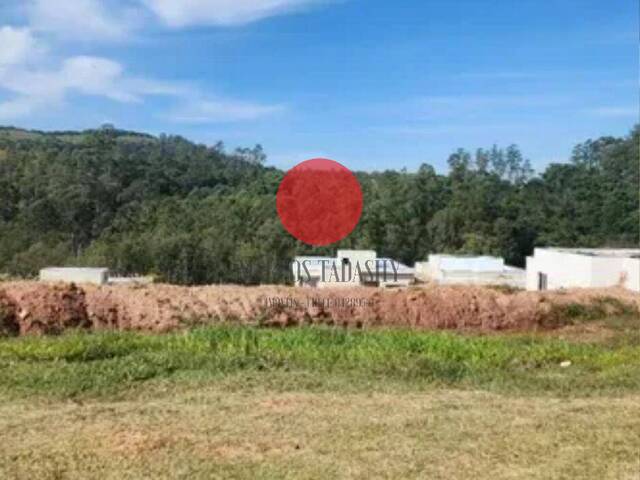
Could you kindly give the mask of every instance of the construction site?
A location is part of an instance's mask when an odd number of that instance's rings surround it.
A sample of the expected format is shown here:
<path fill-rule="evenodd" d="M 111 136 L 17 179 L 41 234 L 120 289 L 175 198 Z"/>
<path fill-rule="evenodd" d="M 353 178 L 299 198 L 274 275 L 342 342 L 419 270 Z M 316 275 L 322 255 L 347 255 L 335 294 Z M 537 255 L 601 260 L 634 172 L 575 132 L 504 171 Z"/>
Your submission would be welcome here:
<path fill-rule="evenodd" d="M 68 329 L 106 329 L 163 332 L 192 326 L 228 322 L 246 325 L 279 326 L 296 326 L 318 324 L 359 328 L 382 327 L 404 327 L 420 329 L 442 329 L 498 331 L 505 330 L 519 331 L 549 329 L 562 325 L 562 307 L 579 305 L 586 309 L 605 307 L 604 314 L 640 306 L 640 296 L 622 288 L 578 289 L 567 291 L 531 292 L 492 287 L 429 284 L 398 289 L 386 289 L 359 287 L 323 288 L 320 294 L 313 290 L 283 286 L 201 286 L 185 287 L 162 284 L 104 285 L 54 282 L 20 281 L 1 283 L 0 288 L 0 302 L 4 332 L 16 334 L 56 334 Z M 313 301 L 320 296 L 324 302 Z"/>
<path fill-rule="evenodd" d="M 16 334 L 42 334 L 59 333 L 69 328 L 131 330 L 162 332 L 191 326 L 228 322 L 246 325 L 291 326 L 320 324 L 359 328 L 380 327 L 399 327 L 423 329 L 485 330 L 490 331 L 551 329 L 563 324 L 562 311 L 568 305 L 589 309 L 607 307 L 602 314 L 616 313 L 616 309 L 639 309 L 640 297 L 635 291 L 640 277 L 640 259 L 636 250 L 578 251 L 546 250 L 536 249 L 536 262 L 529 260 L 527 271 L 505 266 L 502 259 L 489 257 L 462 257 L 435 255 L 411 268 L 388 259 L 378 259 L 374 251 L 339 250 L 336 258 L 324 257 L 297 257 L 292 264 L 293 286 L 278 285 L 246 286 L 229 285 L 181 286 L 154 283 L 151 277 L 112 277 L 107 268 L 46 268 L 40 271 L 40 281 L 3 282 L 0 286 L 0 301 L 3 331 Z M 576 263 L 598 261 L 602 272 L 596 272 L 586 263 L 587 272 L 581 275 L 579 268 L 554 270 L 567 256 Z M 542 255 L 551 256 L 552 261 L 539 265 Z M 380 263 L 385 266 L 380 277 Z M 338 265 L 343 276 L 337 275 Z"/>
<path fill-rule="evenodd" d="M 0 480 L 328 480 L 640 480 L 640 193 L 638 101 L 638 1 L 632 1 L 240 0 L 6 0 L 0 2 Z"/>

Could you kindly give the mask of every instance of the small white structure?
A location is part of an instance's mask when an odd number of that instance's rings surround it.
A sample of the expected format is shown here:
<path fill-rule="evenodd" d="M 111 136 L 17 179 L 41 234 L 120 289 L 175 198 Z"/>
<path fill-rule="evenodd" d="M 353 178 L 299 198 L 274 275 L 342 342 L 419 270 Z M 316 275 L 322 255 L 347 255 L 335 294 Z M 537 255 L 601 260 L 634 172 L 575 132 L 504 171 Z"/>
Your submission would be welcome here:
<path fill-rule="evenodd" d="M 377 257 L 376 252 L 372 250 L 338 250 L 336 257 L 302 256 L 296 257 L 292 263 L 293 278 L 295 286 L 328 287 L 378 286 L 383 287 L 406 286 L 414 281 L 414 269 L 389 258 Z"/>
<path fill-rule="evenodd" d="M 419 280 L 435 282 L 441 284 L 501 285 L 521 288 L 525 288 L 525 270 L 506 265 L 503 258 L 487 256 L 468 256 L 435 254 L 429 256 L 428 262 L 417 262 L 415 266 L 416 276 Z"/>
<path fill-rule="evenodd" d="M 375 259 L 380 267 L 380 273 L 378 276 L 378 286 L 383 287 L 405 287 L 410 285 L 415 282 L 415 269 L 407 266 L 388 257 L 383 257 Z"/>
<path fill-rule="evenodd" d="M 298 286 L 319 287 L 322 282 L 323 272 L 325 269 L 325 265 L 335 260 L 333 257 L 309 256 L 297 256 L 292 263 L 292 269 L 294 281 L 294 285 Z"/>
<path fill-rule="evenodd" d="M 100 285 L 106 284 L 109 276 L 109 270 L 106 268 L 83 268 L 61 267 L 52 267 L 41 269 L 39 273 L 39 278 L 41 281 L 58 282 L 90 283 Z"/>
<path fill-rule="evenodd" d="M 526 274 L 526 290 L 540 290 L 579 287 L 602 287 L 621 286 L 633 291 L 640 292 L 640 249 L 603 249 L 535 248 L 533 256 L 527 257 Z"/>

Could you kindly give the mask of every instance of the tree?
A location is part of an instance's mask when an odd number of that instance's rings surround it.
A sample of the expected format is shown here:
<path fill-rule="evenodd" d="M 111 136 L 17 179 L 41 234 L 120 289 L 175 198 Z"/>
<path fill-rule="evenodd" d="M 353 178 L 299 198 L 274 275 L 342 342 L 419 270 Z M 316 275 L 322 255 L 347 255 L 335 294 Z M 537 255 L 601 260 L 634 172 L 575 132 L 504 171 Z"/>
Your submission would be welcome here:
<path fill-rule="evenodd" d="M 290 278 L 289 261 L 297 254 L 334 255 L 337 248 L 366 248 L 409 264 L 438 252 L 501 255 L 509 263 L 522 266 L 536 245 L 637 247 L 640 243 L 640 203 L 639 126 L 624 138 L 603 137 L 578 144 L 567 163 L 549 165 L 539 176 L 534 176 L 530 164 L 515 145 L 477 149 L 473 155 L 461 148 L 448 157 L 449 172 L 444 176 L 425 163 L 415 171 L 357 172 L 365 200 L 361 221 L 350 236 L 335 245 L 317 248 L 299 243 L 284 230 L 276 214 L 275 195 L 284 172 L 265 165 L 266 156 L 261 146 L 226 152 L 221 142 L 212 147 L 195 144 L 177 136 L 153 136 L 119 130 L 114 127 L 82 132 L 43 133 L 2 129 L 0 144 L 0 271 L 31 277 L 43 266 L 58 264 L 107 266 L 120 274 L 154 274 L 167 281 L 186 284 L 229 282 L 246 284 L 287 282 Z"/>

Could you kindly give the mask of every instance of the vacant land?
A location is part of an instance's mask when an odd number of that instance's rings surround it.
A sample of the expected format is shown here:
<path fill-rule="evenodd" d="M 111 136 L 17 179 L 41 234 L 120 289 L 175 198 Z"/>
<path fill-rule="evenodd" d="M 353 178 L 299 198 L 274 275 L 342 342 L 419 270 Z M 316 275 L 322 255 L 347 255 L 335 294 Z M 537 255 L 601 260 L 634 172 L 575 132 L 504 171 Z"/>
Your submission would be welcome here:
<path fill-rule="evenodd" d="M 640 353 L 639 320 L 635 314 L 595 319 L 576 311 L 573 325 L 538 334 L 462 335 L 453 333 L 400 330 L 349 330 L 321 327 L 278 329 L 231 326 L 204 327 L 160 335 L 125 332 L 81 333 L 72 331 L 58 337 L 20 337 L 0 340 L 0 478 L 345 478 L 522 479 L 637 479 L 640 475 Z"/>
<path fill-rule="evenodd" d="M 223 321 L 237 324 L 271 326 L 327 325 L 357 328 L 382 327 L 399 327 L 417 329 L 446 329 L 486 331 L 528 331 L 555 328 L 568 324 L 575 318 L 638 314 L 640 296 L 621 288 L 593 289 L 547 292 L 530 292 L 488 287 L 423 285 L 405 289 L 351 288 L 311 289 L 272 285 L 256 286 L 215 285 L 186 287 L 158 284 L 143 286 L 104 286 L 23 282 L 0 282 L 0 329 L 13 334 L 55 334 L 70 328 L 101 330 L 106 329 L 163 332 L 199 325 L 219 324 Z"/>
<path fill-rule="evenodd" d="M 571 399 L 510 397 L 477 391 L 436 390 L 417 393 L 370 392 L 352 393 L 320 392 L 227 391 L 223 385 L 214 384 L 195 390 L 177 390 L 133 400 L 7 404 L 0 405 L 0 427 L 3 439 L 0 449 L 0 473 L 3 478 L 45 479 L 202 478 L 277 478 L 510 479 L 637 479 L 640 423 L 640 394 L 614 398 Z"/>

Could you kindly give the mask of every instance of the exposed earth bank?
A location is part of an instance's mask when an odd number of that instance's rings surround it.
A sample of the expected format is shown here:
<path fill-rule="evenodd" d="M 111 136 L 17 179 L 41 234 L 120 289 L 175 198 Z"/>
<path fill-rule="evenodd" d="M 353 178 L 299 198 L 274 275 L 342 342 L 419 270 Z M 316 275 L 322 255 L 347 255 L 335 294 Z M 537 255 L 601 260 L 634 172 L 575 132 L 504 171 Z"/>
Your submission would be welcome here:
<path fill-rule="evenodd" d="M 577 316 L 626 314 L 639 312 L 640 295 L 618 288 L 604 289 L 581 289 L 551 292 L 511 292 L 493 288 L 465 286 L 424 286 L 398 290 L 384 290 L 373 288 L 310 289 L 282 286 L 265 286 L 249 287 L 228 285 L 187 287 L 159 284 L 144 286 L 104 286 L 45 283 L 23 281 L 0 283 L 0 334 L 57 334 L 69 328 L 133 330 L 160 332 L 201 324 L 228 321 L 254 325 L 287 326 L 310 324 L 325 324 L 359 328 L 381 326 L 410 327 L 424 329 L 517 330 L 549 329 L 561 326 Z"/>

